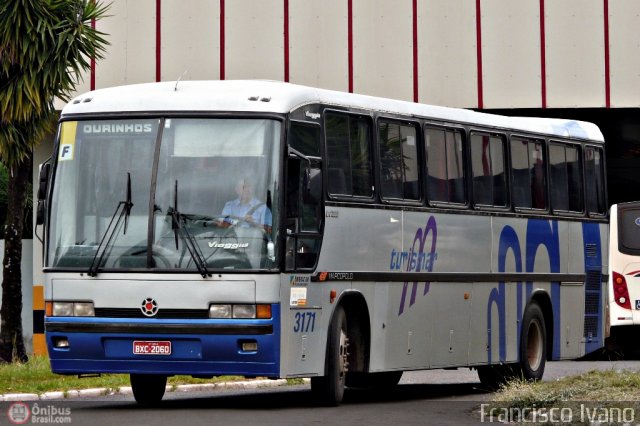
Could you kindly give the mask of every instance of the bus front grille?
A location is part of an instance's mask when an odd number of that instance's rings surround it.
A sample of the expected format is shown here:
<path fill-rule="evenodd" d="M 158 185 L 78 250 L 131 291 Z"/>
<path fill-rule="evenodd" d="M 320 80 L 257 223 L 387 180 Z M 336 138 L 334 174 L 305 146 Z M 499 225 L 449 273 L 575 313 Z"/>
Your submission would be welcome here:
<path fill-rule="evenodd" d="M 155 316 L 152 318 L 163 319 L 209 319 L 209 311 L 206 309 L 159 309 Z M 136 308 L 95 308 L 95 317 L 104 318 L 150 318 L 143 314 L 141 310 Z"/>

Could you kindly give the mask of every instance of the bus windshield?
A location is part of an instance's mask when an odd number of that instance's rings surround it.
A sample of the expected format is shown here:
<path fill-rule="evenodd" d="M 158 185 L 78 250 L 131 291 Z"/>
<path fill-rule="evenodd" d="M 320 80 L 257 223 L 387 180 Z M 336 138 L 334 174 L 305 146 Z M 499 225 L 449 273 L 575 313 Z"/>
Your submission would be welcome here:
<path fill-rule="evenodd" d="M 274 268 L 276 264 L 277 196 L 281 123 L 274 119 L 238 118 L 154 118 L 144 119 L 66 121 L 61 124 L 54 191 L 52 195 L 47 266 L 60 268 L 118 270 L 134 268 L 195 271 L 223 269 L 257 270 Z"/>

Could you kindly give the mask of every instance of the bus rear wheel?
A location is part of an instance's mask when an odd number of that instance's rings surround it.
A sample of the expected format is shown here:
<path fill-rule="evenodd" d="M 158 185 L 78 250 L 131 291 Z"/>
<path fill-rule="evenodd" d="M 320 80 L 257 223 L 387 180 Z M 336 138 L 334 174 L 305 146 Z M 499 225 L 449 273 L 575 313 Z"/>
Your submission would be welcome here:
<path fill-rule="evenodd" d="M 167 380 L 167 376 L 162 375 L 140 374 L 130 374 L 130 381 L 135 401 L 142 405 L 151 405 L 159 403 L 162 399 L 165 392 Z"/>
<path fill-rule="evenodd" d="M 532 301 L 527 307 L 523 316 L 520 338 L 519 357 L 519 363 L 482 366 L 477 367 L 479 379 L 484 386 L 491 390 L 496 390 L 511 380 L 520 378 L 525 380 L 536 381 L 542 378 L 546 364 L 547 350 L 547 340 L 546 329 L 543 312 L 538 303 Z"/>
<path fill-rule="evenodd" d="M 528 306 L 523 317 L 520 342 L 519 365 L 522 373 L 522 377 L 527 380 L 540 380 L 543 376 L 547 355 L 547 338 L 546 327 L 542 310 L 537 302 L 532 302 Z"/>
<path fill-rule="evenodd" d="M 348 351 L 349 341 L 347 333 L 347 320 L 346 315 L 342 306 L 338 306 L 335 311 L 329 330 L 327 345 L 326 365 L 325 376 L 311 377 L 311 387 L 313 395 L 323 404 L 333 406 L 338 405 L 342 400 L 344 395 L 345 383 L 348 367 Z"/>

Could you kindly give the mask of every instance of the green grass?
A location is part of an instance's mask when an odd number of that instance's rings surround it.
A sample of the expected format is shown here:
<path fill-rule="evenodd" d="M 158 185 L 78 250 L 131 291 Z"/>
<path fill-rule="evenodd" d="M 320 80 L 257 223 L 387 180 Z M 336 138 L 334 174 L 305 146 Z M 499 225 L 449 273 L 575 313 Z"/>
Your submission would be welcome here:
<path fill-rule="evenodd" d="M 606 371 L 591 371 L 581 375 L 566 377 L 551 382 L 536 382 L 514 381 L 509 383 L 494 395 L 485 411 L 486 413 L 491 407 L 501 412 L 505 410 L 540 409 L 548 414 L 550 409 L 556 408 L 556 415 L 562 407 L 570 411 L 576 416 L 569 424 L 589 424 L 588 414 L 593 414 L 597 411 L 597 416 L 603 416 L 612 409 L 615 415 L 618 409 L 634 410 L 635 425 L 640 419 L 640 372 L 621 370 L 608 370 Z"/>
<path fill-rule="evenodd" d="M 0 394 L 15 393 L 31 393 L 40 394 L 51 391 L 65 391 L 92 388 L 105 388 L 116 390 L 122 387 L 130 386 L 128 375 L 103 375 L 99 377 L 89 377 L 80 379 L 76 376 L 65 376 L 53 374 L 50 369 L 48 357 L 42 356 L 32 356 L 28 362 L 23 364 L 10 364 L 0 365 Z M 189 376 L 174 376 L 169 378 L 168 383 L 171 385 L 213 383 L 224 381 L 234 381 L 244 379 L 238 376 L 223 376 L 210 379 L 196 379 Z"/>

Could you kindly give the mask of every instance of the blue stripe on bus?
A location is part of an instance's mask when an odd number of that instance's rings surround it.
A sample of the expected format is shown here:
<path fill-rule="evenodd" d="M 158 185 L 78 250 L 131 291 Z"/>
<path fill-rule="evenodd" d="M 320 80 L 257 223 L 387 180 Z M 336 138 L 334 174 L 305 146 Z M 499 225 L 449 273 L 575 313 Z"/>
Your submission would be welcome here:
<path fill-rule="evenodd" d="M 560 257 L 558 224 L 556 220 L 552 221 L 534 219 L 528 219 L 525 240 L 524 272 L 529 273 L 535 272 L 535 265 L 536 255 L 540 246 L 545 246 L 549 259 L 549 273 L 560 273 Z M 489 330 L 493 330 L 492 319 L 492 306 L 494 302 L 498 310 L 499 344 L 499 362 L 506 362 L 506 305 L 505 282 L 501 281 L 490 293 L 487 310 L 487 325 Z M 508 225 L 503 227 L 500 235 L 498 251 L 498 273 L 506 273 L 506 263 L 510 251 L 515 263 L 515 271 L 519 273 L 523 272 L 523 257 L 519 238 L 514 228 Z M 551 300 L 553 312 L 554 335 L 554 341 L 552 358 L 556 359 L 560 357 L 560 287 L 559 282 L 551 282 Z M 516 314 L 518 319 L 522 319 L 524 307 L 530 299 L 533 289 L 533 281 L 526 281 L 524 295 L 523 294 L 523 282 L 517 282 L 516 299 Z M 521 329 L 517 329 L 517 348 L 520 348 Z M 492 363 L 492 351 L 488 350 L 488 364 Z M 491 340 L 489 335 L 489 346 L 491 346 Z"/>
<path fill-rule="evenodd" d="M 549 258 L 549 271 L 552 273 L 560 273 L 560 249 L 558 223 L 555 219 L 551 221 L 535 219 L 530 219 L 527 224 L 526 249 L 526 272 L 533 272 L 534 268 L 536 255 L 541 245 L 545 247 Z M 560 284 L 552 281 L 550 294 L 553 314 L 553 350 L 551 355 L 552 359 L 556 359 L 560 358 L 561 350 L 561 333 Z M 529 301 L 533 286 L 533 282 L 527 282 L 527 301 Z M 520 314 L 519 318 L 523 318 Z"/>
<path fill-rule="evenodd" d="M 75 333 L 47 332 L 46 337 L 52 369 L 54 373 L 74 374 L 93 373 L 133 373 L 200 375 L 230 375 L 280 377 L 280 305 L 274 304 L 272 308 L 272 320 L 215 320 L 215 322 L 244 323 L 250 326 L 258 323 L 270 322 L 273 326 L 273 333 L 256 335 L 238 334 L 178 334 L 90 333 L 79 332 Z M 171 355 L 133 355 L 133 340 L 138 341 L 171 341 L 172 351 Z M 242 352 L 240 344 L 247 341 L 256 342 L 258 347 L 257 352 Z M 69 349 L 53 348 L 53 341 L 63 337 L 69 340 Z M 181 320 L 183 325 L 199 324 L 207 320 Z M 92 321 L 86 318 L 64 318 L 66 322 L 72 321 L 83 322 Z M 123 319 L 110 319 L 111 323 L 123 321 L 134 324 L 139 321 Z M 175 325 L 177 321 L 164 321 Z M 56 318 L 48 318 L 54 323 Z"/>

